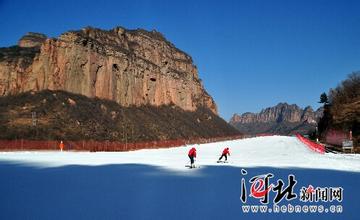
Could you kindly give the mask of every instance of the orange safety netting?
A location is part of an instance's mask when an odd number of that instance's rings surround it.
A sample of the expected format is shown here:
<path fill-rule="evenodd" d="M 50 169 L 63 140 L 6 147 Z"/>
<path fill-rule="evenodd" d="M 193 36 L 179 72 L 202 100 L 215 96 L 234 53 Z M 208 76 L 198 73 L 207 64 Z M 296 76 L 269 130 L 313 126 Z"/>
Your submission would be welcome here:
<path fill-rule="evenodd" d="M 325 151 L 325 147 L 322 145 L 314 142 L 304 137 L 299 134 L 296 135 L 296 136 L 300 141 L 306 145 L 311 149 L 316 152 L 323 154 Z"/>
<path fill-rule="evenodd" d="M 244 136 L 237 135 L 235 136 L 218 137 L 210 138 L 197 138 L 185 140 L 166 140 L 152 141 L 129 143 L 118 142 L 108 141 L 93 141 L 89 140 L 77 141 L 71 141 L 63 140 L 64 146 L 64 150 L 87 151 L 127 151 L 141 149 L 163 148 L 167 148 L 186 145 L 187 144 L 194 144 L 207 143 L 228 140 L 239 139 Z M 25 140 L 21 139 L 19 140 L 0 140 L 0 150 L 60 150 L 60 141 L 48 140 Z"/>

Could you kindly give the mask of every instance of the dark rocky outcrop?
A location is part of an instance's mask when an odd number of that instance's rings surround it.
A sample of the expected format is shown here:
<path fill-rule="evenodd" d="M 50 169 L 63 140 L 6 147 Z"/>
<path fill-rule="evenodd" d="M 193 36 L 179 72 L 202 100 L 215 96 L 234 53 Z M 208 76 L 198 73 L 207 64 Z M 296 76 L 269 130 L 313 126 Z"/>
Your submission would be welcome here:
<path fill-rule="evenodd" d="M 39 33 L 29 32 L 20 39 L 18 43 L 19 47 L 41 47 L 41 46 L 45 41 L 47 38 L 47 36 L 43 34 Z"/>

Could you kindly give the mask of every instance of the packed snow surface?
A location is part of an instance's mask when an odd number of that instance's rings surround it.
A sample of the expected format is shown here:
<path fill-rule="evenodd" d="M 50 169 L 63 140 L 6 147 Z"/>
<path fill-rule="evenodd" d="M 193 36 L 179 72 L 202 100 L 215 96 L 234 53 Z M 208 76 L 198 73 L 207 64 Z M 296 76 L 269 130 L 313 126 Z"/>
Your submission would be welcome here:
<path fill-rule="evenodd" d="M 289 219 L 293 220 L 314 219 L 318 220 L 339 219 L 359 219 L 358 210 L 360 175 L 360 155 L 344 154 L 321 154 L 314 152 L 294 137 L 272 136 L 164 149 L 141 150 L 128 152 L 64 152 L 56 151 L 0 152 L 0 219 L 142 219 L 166 219 L 179 220 L 218 219 L 267 220 Z M 250 180 L 254 176 L 272 173 L 274 175 L 270 180 L 273 185 L 282 179 L 286 185 L 289 174 L 293 175 L 297 182 L 292 192 L 299 194 L 301 188 L 311 185 L 315 187 L 342 187 L 344 191 L 342 202 L 323 203 L 327 208 L 331 205 L 342 205 L 345 211 L 337 214 L 327 213 L 255 213 L 247 213 L 241 208 L 246 205 L 260 205 L 260 201 L 249 196 L 246 204 L 240 200 L 241 184 L 243 177 L 249 190 Z M 185 166 L 189 164 L 188 151 L 195 146 L 198 154 L 196 163 L 201 169 L 190 169 Z M 228 164 L 216 163 L 224 147 L 229 147 L 231 154 Z M 289 201 L 285 200 L 283 204 L 305 204 L 297 199 Z M 275 192 L 269 193 L 271 207 Z"/>
<path fill-rule="evenodd" d="M 92 166 L 118 164 L 140 164 L 157 166 L 166 169 L 188 172 L 188 169 L 184 166 L 189 164 L 188 152 L 191 147 L 196 147 L 197 153 L 196 164 L 201 167 L 217 165 L 222 166 L 226 164 L 216 163 L 224 147 L 229 147 L 231 155 L 228 160 L 227 166 L 242 167 L 259 167 L 294 168 L 307 168 L 337 170 L 360 172 L 360 155 L 350 154 L 334 154 L 330 153 L 320 154 L 311 150 L 305 145 L 299 141 L 296 137 L 272 136 L 268 137 L 261 137 L 229 141 L 197 145 L 191 145 L 173 148 L 163 149 L 154 149 L 140 150 L 128 152 L 80 152 L 38 151 L 0 152 L 0 161 L 4 161 L 8 162 L 40 167 L 57 167 L 71 165 L 85 165 Z"/>

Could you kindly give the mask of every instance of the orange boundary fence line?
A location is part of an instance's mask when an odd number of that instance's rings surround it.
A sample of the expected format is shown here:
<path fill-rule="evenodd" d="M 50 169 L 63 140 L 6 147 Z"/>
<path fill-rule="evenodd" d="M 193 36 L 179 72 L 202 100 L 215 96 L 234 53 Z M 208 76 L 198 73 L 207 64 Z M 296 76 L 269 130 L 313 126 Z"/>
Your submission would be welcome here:
<path fill-rule="evenodd" d="M 196 138 L 185 140 L 163 140 L 155 141 L 137 142 L 129 143 L 106 141 L 95 141 L 89 140 L 75 141 L 71 141 L 63 140 L 64 144 L 64 150 L 83 151 L 90 151 L 94 152 L 99 151 L 128 151 L 142 149 L 167 148 L 187 145 L 190 144 L 198 144 L 215 142 L 229 140 L 240 139 L 245 136 L 239 135 L 235 135 L 233 136 L 226 136 L 210 138 Z M 17 140 L 0 140 L 0 151 L 23 150 L 59 150 L 60 141 L 52 140 L 28 140 L 21 139 Z"/>

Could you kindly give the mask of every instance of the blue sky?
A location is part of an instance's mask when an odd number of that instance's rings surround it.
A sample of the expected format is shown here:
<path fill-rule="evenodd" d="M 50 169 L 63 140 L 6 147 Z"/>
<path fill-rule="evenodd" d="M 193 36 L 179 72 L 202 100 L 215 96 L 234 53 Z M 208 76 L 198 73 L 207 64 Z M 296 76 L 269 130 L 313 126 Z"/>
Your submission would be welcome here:
<path fill-rule="evenodd" d="M 360 1 L 305 0 L 301 1 L 289 0 L 260 1 L 256 0 L 222 1 L 122 1 L 74 1 L 39 1 L 0 0 L 0 47 L 14 45 L 23 34 L 30 31 L 43 33 L 51 37 L 55 37 L 68 30 L 79 29 L 86 26 L 91 26 L 107 29 L 120 25 L 130 29 L 141 28 L 150 30 L 155 29 L 163 33 L 167 39 L 192 56 L 207 90 L 215 99 L 221 116 L 228 120 L 234 112 L 241 113 L 249 111 L 257 112 L 266 107 L 282 102 L 295 103 L 303 107 L 310 105 L 317 109 L 320 94 L 334 87 L 350 73 L 360 69 Z"/>

